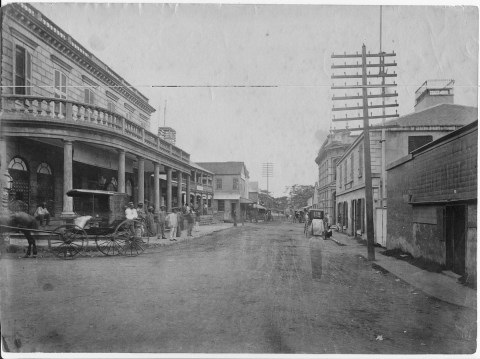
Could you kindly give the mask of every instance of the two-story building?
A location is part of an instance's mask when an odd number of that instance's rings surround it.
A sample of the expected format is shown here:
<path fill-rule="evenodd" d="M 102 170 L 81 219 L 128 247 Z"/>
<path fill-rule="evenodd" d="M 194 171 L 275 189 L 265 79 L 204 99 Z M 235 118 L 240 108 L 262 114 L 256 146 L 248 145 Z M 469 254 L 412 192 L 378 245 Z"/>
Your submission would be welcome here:
<path fill-rule="evenodd" d="M 355 139 L 357 137 L 352 135 L 349 130 L 343 130 L 341 131 L 334 131 L 329 134 L 321 147 L 315 160 L 318 167 L 318 182 L 316 183 L 313 204 L 314 208 L 323 210 L 330 223 L 337 224 L 336 197 L 336 179 L 337 181 L 336 165 L 338 161 Z"/>
<path fill-rule="evenodd" d="M 249 173 L 244 162 L 197 162 L 198 165 L 214 174 L 215 180 L 213 189 L 214 193 L 213 211 L 222 216 L 224 221 L 232 221 L 234 212 L 238 219 L 245 218 L 248 204 L 254 202 L 249 199 Z"/>
<path fill-rule="evenodd" d="M 25 3 L 16 3 L 2 7 L 1 40 L 1 104 L 0 171 L 8 172 L 13 179 L 10 199 L 24 204 L 22 210 L 33 213 L 38 203 L 47 202 L 47 207 L 55 217 L 70 218 L 74 216 L 73 200 L 65 194 L 71 188 L 109 190 L 127 193 L 134 202 L 148 202 L 157 208 L 163 202 L 169 210 L 194 194 L 193 200 L 212 195 L 212 173 L 192 163 L 189 154 L 178 147 L 149 131 L 151 114 L 155 111 L 145 96 L 33 6 Z M 199 177 L 205 183 L 198 184 Z"/>
<path fill-rule="evenodd" d="M 382 130 L 378 129 L 370 130 L 370 142 L 374 219 L 374 229 L 376 243 L 386 246 L 387 207 L 386 189 L 388 185 L 386 178 L 386 164 L 395 161 L 422 146 L 460 128 L 465 125 L 477 120 L 477 108 L 453 104 L 453 89 L 449 89 L 448 96 L 431 91 L 428 85 L 423 87 L 423 93 L 417 93 L 417 104 L 415 112 L 391 121 L 386 122 L 384 137 L 382 140 Z M 337 166 L 336 196 L 337 202 L 337 221 L 345 232 L 350 235 L 362 235 L 365 231 L 366 225 L 365 188 L 364 137 L 361 133 L 338 161 Z M 427 101 L 430 107 L 423 107 L 423 101 Z"/>

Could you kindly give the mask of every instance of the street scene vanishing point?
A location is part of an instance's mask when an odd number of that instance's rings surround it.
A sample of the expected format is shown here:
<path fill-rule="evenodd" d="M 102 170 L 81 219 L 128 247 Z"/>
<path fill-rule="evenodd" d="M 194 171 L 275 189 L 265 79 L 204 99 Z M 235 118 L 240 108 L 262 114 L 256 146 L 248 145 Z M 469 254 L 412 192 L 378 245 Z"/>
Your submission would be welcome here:
<path fill-rule="evenodd" d="M 10 2 L 1 6 L 0 133 L 0 326 L 2 358 L 101 357 L 234 357 L 400 355 L 477 355 L 477 214 L 479 13 L 476 5 L 444 6 L 224 3 L 74 3 Z"/>

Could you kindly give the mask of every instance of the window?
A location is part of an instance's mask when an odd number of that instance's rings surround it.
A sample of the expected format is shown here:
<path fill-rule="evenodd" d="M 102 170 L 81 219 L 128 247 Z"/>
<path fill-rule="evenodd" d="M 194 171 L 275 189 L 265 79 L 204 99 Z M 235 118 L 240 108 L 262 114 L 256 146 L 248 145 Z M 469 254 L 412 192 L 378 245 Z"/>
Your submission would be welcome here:
<path fill-rule="evenodd" d="M 54 96 L 55 98 L 66 99 L 67 97 L 67 77 L 62 71 L 55 69 L 54 72 Z M 55 103 L 55 112 L 65 114 L 65 105 L 62 103 Z"/>
<path fill-rule="evenodd" d="M 110 101 L 107 102 L 107 107 L 108 111 L 113 112 L 111 113 L 115 113 L 116 109 L 116 106 L 114 102 Z"/>
<path fill-rule="evenodd" d="M 362 143 L 359 147 L 359 163 L 358 176 L 360 179 L 363 175 L 363 145 Z"/>
<path fill-rule="evenodd" d="M 233 188 L 234 190 L 238 190 L 239 188 L 239 182 L 238 178 L 233 178 Z"/>
<path fill-rule="evenodd" d="M 351 156 L 350 171 L 351 169 L 350 174 L 350 180 L 353 181 L 354 177 L 354 152 L 352 152 Z"/>
<path fill-rule="evenodd" d="M 336 180 L 337 178 L 336 168 L 337 164 L 337 158 L 333 159 L 332 159 L 333 175 L 333 180 Z"/>
<path fill-rule="evenodd" d="M 127 110 L 126 112 L 125 110 L 125 118 L 130 121 L 132 120 L 133 116 L 133 112 Z"/>
<path fill-rule="evenodd" d="M 339 186 L 342 187 L 342 166 L 340 166 L 342 165 L 338 166 L 339 174 L 338 179 L 339 177 Z"/>
<path fill-rule="evenodd" d="M 52 175 L 52 171 L 50 167 L 47 163 L 43 162 L 38 166 L 37 171 L 37 173 L 43 174 Z"/>
<path fill-rule="evenodd" d="M 15 48 L 15 62 L 14 89 L 14 93 L 20 95 L 31 95 L 31 56 L 29 52 L 23 47 L 16 45 Z"/>
<path fill-rule="evenodd" d="M 430 135 L 426 135 L 428 136 L 409 136 L 408 139 L 408 151 L 409 153 L 422 146 L 432 141 L 433 139 L 434 138 Z"/>
<path fill-rule="evenodd" d="M 218 211 L 225 211 L 225 201 L 223 200 L 218 200 Z"/>
<path fill-rule="evenodd" d="M 221 178 L 217 178 L 216 181 L 216 189 L 222 189 L 222 180 Z"/>
<path fill-rule="evenodd" d="M 348 162 L 347 158 L 345 158 L 344 165 L 344 174 L 343 172 L 344 178 L 344 183 L 346 186 L 347 182 L 347 162 Z"/>
<path fill-rule="evenodd" d="M 8 166 L 9 169 L 11 169 L 23 171 L 28 171 L 27 165 L 26 164 L 22 159 L 18 157 L 13 157 Z"/>
<path fill-rule="evenodd" d="M 95 105 L 95 96 L 93 90 L 90 88 L 85 88 L 84 93 L 85 97 L 84 101 L 86 104 Z"/>

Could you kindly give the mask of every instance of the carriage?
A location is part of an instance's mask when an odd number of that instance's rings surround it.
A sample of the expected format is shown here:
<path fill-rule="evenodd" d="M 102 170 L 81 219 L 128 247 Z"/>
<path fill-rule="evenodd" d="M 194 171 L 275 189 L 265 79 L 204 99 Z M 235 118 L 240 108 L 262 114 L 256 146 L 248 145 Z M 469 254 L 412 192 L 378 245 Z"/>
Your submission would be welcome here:
<path fill-rule="evenodd" d="M 142 219 L 126 220 L 124 212 L 128 199 L 128 194 L 110 191 L 78 189 L 73 189 L 67 192 L 67 196 L 72 197 L 75 216 L 72 223 L 61 225 L 52 231 L 35 229 L 28 229 L 24 227 L 13 227 L 6 225 L 0 225 L 0 227 L 23 231 L 48 233 L 48 248 L 56 256 L 65 259 L 72 259 L 90 248 L 90 242 L 94 240 L 96 249 L 106 256 L 120 255 L 135 256 L 144 251 L 144 244 L 142 237 L 146 227 Z"/>
<path fill-rule="evenodd" d="M 325 237 L 324 211 L 322 210 L 312 208 L 308 210 L 308 219 L 305 225 L 305 234 L 308 235 L 309 233 L 313 236 L 321 235 Z"/>
<path fill-rule="evenodd" d="M 145 251 L 142 236 L 145 231 L 146 225 L 142 219 L 129 220 L 125 218 L 125 211 L 128 201 L 128 195 L 124 193 L 100 190 L 73 189 L 67 192 L 67 196 L 72 197 L 74 211 L 78 216 L 74 220 L 74 224 L 68 224 L 57 228 L 54 233 L 63 233 L 51 242 L 51 250 L 57 255 L 65 258 L 74 245 L 77 254 L 86 246 L 88 249 L 90 240 L 94 240 L 97 249 L 106 256 L 119 255 L 135 256 Z"/>

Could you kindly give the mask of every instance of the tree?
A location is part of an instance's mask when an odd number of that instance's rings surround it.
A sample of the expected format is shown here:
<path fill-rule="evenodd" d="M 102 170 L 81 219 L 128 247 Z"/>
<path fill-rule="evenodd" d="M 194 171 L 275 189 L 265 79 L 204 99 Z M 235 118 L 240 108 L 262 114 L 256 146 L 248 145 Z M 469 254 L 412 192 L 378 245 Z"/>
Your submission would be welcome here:
<path fill-rule="evenodd" d="M 314 194 L 315 187 L 312 185 L 300 185 L 296 184 L 291 186 L 289 191 L 290 201 L 290 205 L 295 208 L 299 208 L 304 207 L 308 205 L 308 201 Z"/>

